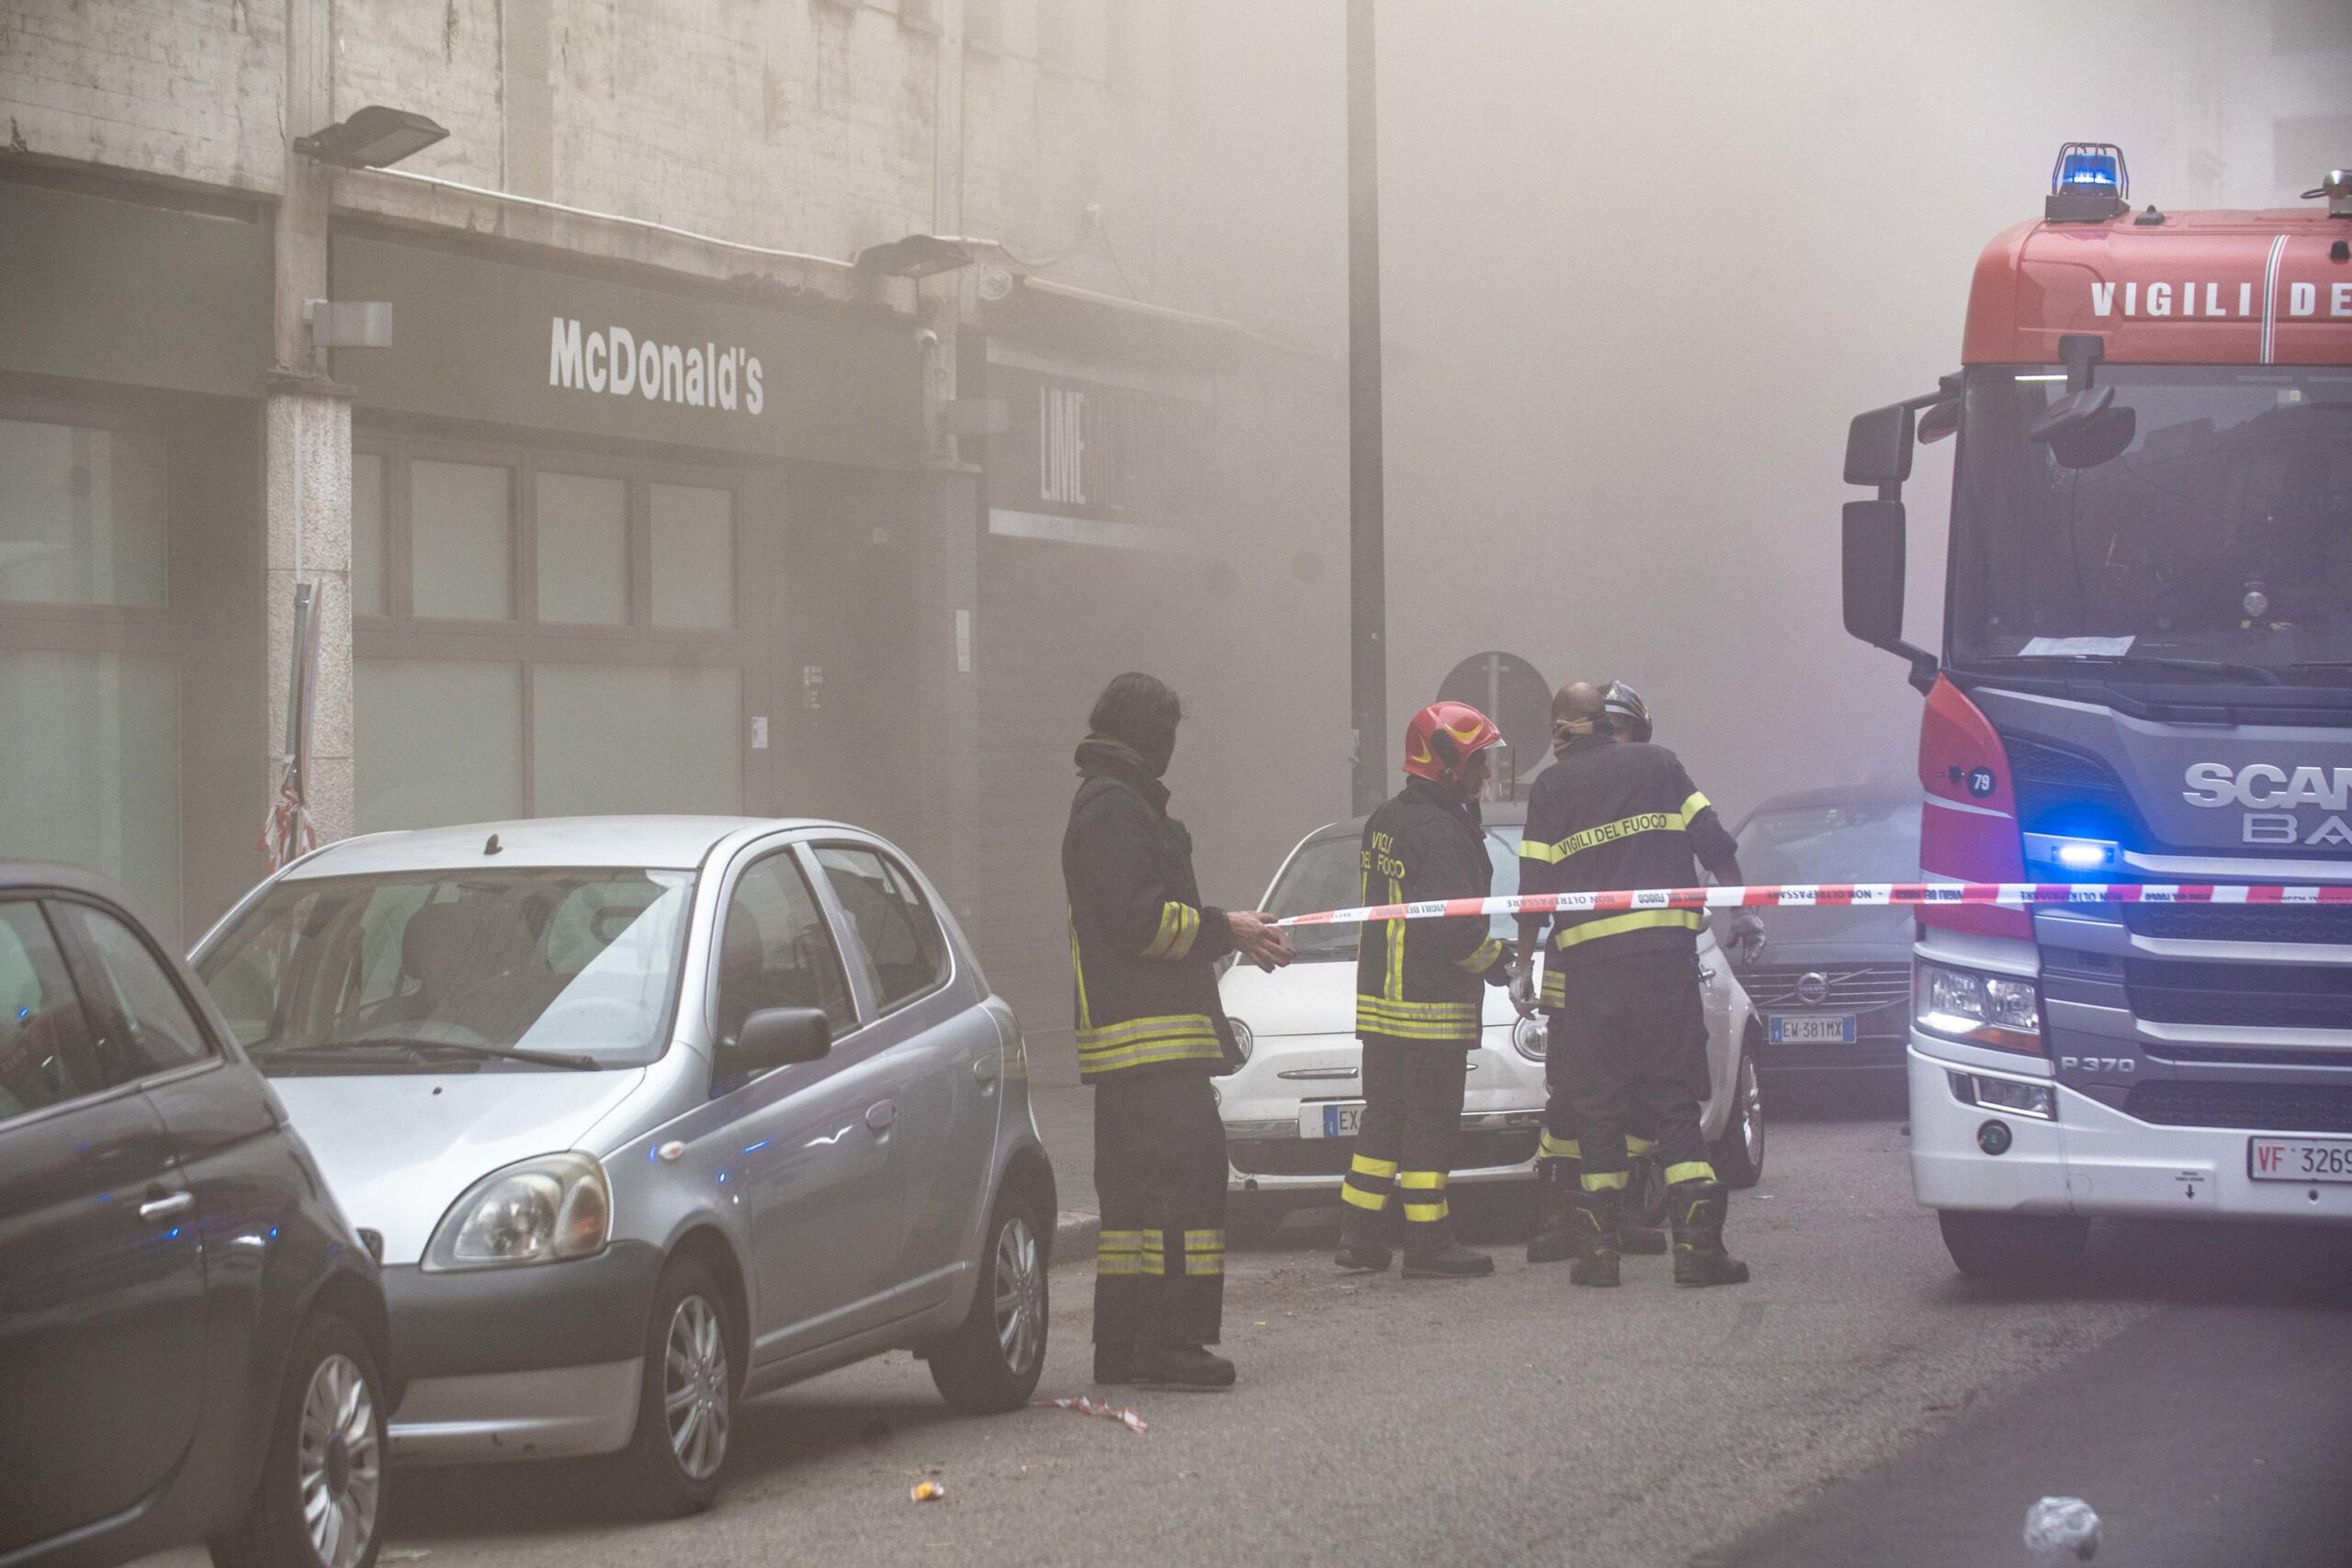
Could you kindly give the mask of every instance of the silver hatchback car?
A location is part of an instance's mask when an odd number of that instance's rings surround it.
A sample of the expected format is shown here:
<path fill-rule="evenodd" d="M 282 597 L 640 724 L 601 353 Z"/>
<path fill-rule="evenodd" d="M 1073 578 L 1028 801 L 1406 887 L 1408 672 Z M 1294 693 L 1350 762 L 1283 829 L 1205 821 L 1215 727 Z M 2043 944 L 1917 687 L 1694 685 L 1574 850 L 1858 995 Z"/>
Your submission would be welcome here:
<path fill-rule="evenodd" d="M 650 1511 L 689 1512 L 714 1496 L 737 1402 L 886 1349 L 914 1348 L 952 1405 L 978 1412 L 1017 1408 L 1032 1394 L 1045 1357 L 1055 1181 L 1031 1115 L 1023 1041 L 938 897 L 904 855 L 877 837 L 837 823 L 729 818 L 620 818 L 534 820 L 368 836 L 319 850 L 255 889 L 199 943 L 193 961 L 382 1262 L 395 1364 L 408 1390 L 390 1428 L 394 1458 L 428 1462 L 612 1454 Z"/>

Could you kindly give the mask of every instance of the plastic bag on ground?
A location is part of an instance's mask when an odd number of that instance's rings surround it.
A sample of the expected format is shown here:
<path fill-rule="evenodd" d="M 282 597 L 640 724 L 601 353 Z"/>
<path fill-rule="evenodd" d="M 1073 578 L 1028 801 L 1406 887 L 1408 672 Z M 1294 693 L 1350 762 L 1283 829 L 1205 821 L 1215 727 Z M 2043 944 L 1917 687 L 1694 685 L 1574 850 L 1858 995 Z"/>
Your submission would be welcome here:
<path fill-rule="evenodd" d="M 2052 1568 L 2092 1561 L 2100 1544 L 2100 1523 L 2097 1513 L 2083 1499 L 2068 1497 L 2044 1497 L 2030 1507 L 2024 1526 L 2023 1540 L 2037 1563 Z"/>

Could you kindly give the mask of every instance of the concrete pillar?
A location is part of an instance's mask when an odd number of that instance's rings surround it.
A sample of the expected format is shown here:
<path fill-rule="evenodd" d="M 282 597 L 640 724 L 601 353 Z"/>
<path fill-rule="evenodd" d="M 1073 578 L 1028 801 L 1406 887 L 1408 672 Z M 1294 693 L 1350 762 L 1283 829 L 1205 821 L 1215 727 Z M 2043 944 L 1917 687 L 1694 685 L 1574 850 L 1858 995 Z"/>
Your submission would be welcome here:
<path fill-rule="evenodd" d="M 322 842 L 350 834 L 354 825 L 351 616 L 351 431 L 349 389 L 334 383 L 310 338 L 304 303 L 328 298 L 328 226 L 333 173 L 293 152 L 291 142 L 333 119 L 332 0 L 288 0 L 284 124 L 287 139 L 281 196 L 274 220 L 275 357 L 265 408 L 265 598 L 268 630 L 262 677 L 268 718 L 254 820 L 262 820 L 281 778 L 297 583 L 313 583 L 320 625 L 311 721 L 311 770 L 307 781 L 309 808 Z"/>

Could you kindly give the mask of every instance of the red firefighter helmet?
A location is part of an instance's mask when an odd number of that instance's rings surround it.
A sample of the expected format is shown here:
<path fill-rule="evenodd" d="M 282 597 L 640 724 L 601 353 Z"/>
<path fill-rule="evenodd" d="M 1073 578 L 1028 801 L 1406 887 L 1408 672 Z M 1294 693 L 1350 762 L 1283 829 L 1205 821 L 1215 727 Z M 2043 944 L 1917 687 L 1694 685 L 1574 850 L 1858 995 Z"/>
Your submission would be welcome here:
<path fill-rule="evenodd" d="M 1486 715 L 1467 704 L 1442 700 L 1424 708 L 1409 722 L 1406 739 L 1404 772 L 1430 780 L 1460 783 L 1469 757 L 1503 740 L 1500 730 Z"/>

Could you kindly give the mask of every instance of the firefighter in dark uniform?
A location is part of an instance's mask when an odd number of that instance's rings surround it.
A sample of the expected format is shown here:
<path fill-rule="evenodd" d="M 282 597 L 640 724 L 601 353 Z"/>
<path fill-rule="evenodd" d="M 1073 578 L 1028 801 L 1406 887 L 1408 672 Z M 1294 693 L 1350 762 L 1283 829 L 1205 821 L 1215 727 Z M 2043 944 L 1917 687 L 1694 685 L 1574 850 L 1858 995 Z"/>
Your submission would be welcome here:
<path fill-rule="evenodd" d="M 1337 1261 L 1343 1268 L 1378 1271 L 1389 1267 L 1386 1221 L 1393 1205 L 1402 1210 L 1406 1276 L 1465 1277 L 1492 1273 L 1493 1258 L 1461 1245 L 1453 1236 L 1445 1189 L 1463 1106 L 1468 1055 L 1479 1039 L 1485 987 L 1508 983 L 1510 955 L 1482 916 L 1367 923 L 1360 935 L 1356 1012 L 1365 1102 L 1351 1168 L 1342 1186 L 1343 1228 Z M 1404 789 L 1370 815 L 1362 845 L 1362 899 L 1366 905 L 1488 897 L 1492 874 L 1476 800 L 1501 732 L 1483 713 L 1463 703 L 1441 702 L 1420 711 L 1408 728 Z"/>
<path fill-rule="evenodd" d="M 1201 903 L 1187 830 L 1167 813 L 1169 792 L 1159 781 L 1170 760 L 1182 711 L 1176 693 L 1151 676 L 1129 672 L 1114 679 L 1096 703 L 1076 760 L 1081 776 L 1062 848 L 1075 979 L 1076 1040 L 1081 1080 L 1095 1087 L 1095 1179 L 1101 1209 L 1093 1325 L 1095 1381 L 1200 1389 L 1230 1387 L 1234 1365 L 1206 1349 L 1220 1338 L 1227 1159 L 1210 1077 L 1225 1069 L 1230 1030 L 1219 1004 L 1214 962 L 1232 952 L 1269 970 L 1290 962 L 1288 940 L 1256 912 L 1225 911 Z"/>
<path fill-rule="evenodd" d="M 1678 1284 L 1710 1285 L 1744 1282 L 1749 1270 L 1725 1252 L 1722 1239 L 1729 1196 L 1709 1163 L 1700 1117 L 1710 1086 L 1697 961 L 1698 910 L 1659 908 L 1566 914 L 1521 921 L 1522 954 L 1549 930 L 1544 999 L 1559 1019 L 1552 1050 L 1562 1055 L 1577 1112 L 1582 1169 L 1573 1201 L 1574 1284 L 1605 1286 L 1619 1283 L 1619 1209 L 1630 1176 L 1626 1123 L 1638 1104 L 1653 1112 L 1673 1235 L 1674 1279 Z M 1731 836 L 1671 751 L 1645 742 L 1613 742 L 1606 731 L 1604 696 L 1596 687 L 1564 687 L 1553 710 L 1561 755 L 1531 789 L 1521 854 L 1522 894 L 1693 886 L 1701 863 L 1724 884 L 1742 881 Z"/>

